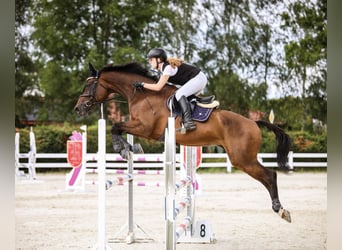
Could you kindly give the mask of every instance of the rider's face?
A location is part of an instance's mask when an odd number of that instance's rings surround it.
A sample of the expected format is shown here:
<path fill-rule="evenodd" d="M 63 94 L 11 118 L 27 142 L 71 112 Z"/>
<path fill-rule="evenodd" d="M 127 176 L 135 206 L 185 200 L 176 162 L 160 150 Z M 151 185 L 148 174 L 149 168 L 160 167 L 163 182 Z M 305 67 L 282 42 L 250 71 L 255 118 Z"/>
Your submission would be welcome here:
<path fill-rule="evenodd" d="M 153 69 L 157 69 L 158 65 L 157 60 L 159 59 L 155 58 L 150 58 L 148 59 L 149 63 Z"/>

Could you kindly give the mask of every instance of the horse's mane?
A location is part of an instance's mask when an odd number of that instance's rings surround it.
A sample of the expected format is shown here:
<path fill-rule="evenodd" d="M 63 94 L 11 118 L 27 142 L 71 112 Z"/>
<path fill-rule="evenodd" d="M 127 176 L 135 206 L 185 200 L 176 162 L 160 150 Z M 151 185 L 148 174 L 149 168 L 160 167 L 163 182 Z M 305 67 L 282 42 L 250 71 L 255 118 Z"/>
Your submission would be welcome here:
<path fill-rule="evenodd" d="M 136 74 L 149 78 L 155 81 L 159 80 L 158 79 L 157 77 L 150 74 L 149 71 L 138 63 L 136 62 L 132 62 L 130 63 L 129 63 L 121 65 L 117 65 L 109 64 L 103 67 L 99 72 L 99 76 L 104 72 L 110 72 L 114 71 L 119 72 L 124 72 Z"/>

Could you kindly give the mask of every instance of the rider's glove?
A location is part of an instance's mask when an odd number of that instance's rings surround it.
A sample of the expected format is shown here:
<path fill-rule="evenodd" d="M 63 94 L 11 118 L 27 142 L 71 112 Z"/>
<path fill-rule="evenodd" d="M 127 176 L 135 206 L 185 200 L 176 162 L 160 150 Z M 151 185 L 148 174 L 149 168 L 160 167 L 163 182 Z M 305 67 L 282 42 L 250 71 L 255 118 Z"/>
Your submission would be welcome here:
<path fill-rule="evenodd" d="M 135 88 L 138 89 L 144 89 L 144 83 L 142 82 L 135 82 L 134 85 Z"/>

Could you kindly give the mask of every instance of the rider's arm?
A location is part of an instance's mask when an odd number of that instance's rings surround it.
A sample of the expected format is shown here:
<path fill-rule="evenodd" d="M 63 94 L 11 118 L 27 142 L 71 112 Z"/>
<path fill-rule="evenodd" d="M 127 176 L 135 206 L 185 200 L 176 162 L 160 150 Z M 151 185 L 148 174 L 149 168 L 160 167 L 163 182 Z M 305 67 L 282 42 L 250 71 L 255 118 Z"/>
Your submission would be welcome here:
<path fill-rule="evenodd" d="M 168 80 L 170 76 L 168 75 L 162 75 L 157 83 L 153 84 L 148 83 L 144 82 L 143 81 L 143 86 L 146 90 L 147 89 L 155 91 L 159 91 L 164 87 Z"/>

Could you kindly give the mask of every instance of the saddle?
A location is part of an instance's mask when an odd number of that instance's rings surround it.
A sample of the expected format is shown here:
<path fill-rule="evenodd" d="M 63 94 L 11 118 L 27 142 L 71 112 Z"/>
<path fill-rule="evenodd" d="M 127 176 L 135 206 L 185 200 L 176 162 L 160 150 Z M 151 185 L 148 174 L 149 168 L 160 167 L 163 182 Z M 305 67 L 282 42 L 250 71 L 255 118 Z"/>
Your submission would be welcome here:
<path fill-rule="evenodd" d="M 192 119 L 195 121 L 202 122 L 206 122 L 210 116 L 210 115 L 214 109 L 219 107 L 219 102 L 216 100 L 214 95 L 211 96 L 201 97 L 194 95 L 192 95 L 188 97 L 187 98 L 190 104 L 191 109 Z M 168 98 L 166 103 L 168 108 L 174 117 L 183 115 L 180 107 L 176 99 L 174 94 Z"/>

